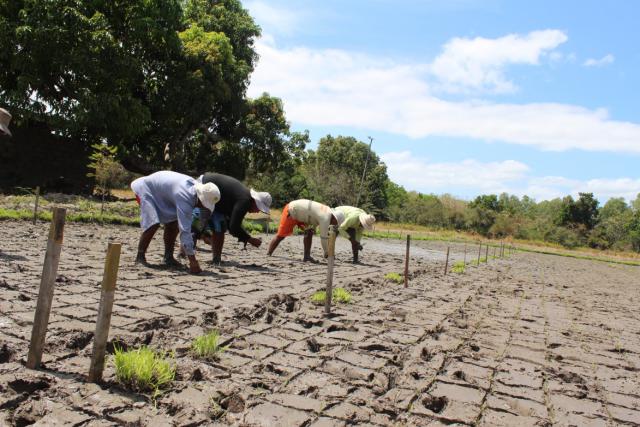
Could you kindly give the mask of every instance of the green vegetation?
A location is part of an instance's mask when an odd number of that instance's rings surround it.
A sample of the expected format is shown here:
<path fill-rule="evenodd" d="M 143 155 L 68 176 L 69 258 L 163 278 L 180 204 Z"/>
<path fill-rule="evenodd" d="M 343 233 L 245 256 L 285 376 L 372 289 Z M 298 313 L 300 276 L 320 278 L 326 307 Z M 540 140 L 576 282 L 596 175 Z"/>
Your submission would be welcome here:
<path fill-rule="evenodd" d="M 385 280 L 387 280 L 400 284 L 402 284 L 404 281 L 403 275 L 400 274 L 396 272 L 390 272 L 384 275 Z"/>
<path fill-rule="evenodd" d="M 124 351 L 119 348 L 115 348 L 114 360 L 116 377 L 119 382 L 135 391 L 146 392 L 152 392 L 152 398 L 155 399 L 161 394 L 161 389 L 165 388 L 174 380 L 176 369 L 175 365 L 165 353 L 157 351 L 145 346 L 136 349 Z"/>
<path fill-rule="evenodd" d="M 332 292 L 332 303 L 342 303 L 347 304 L 351 303 L 352 295 L 348 291 L 343 288 L 334 288 Z M 311 302 L 318 305 L 324 304 L 326 299 L 326 291 L 322 290 L 314 293 L 311 297 Z"/>
<path fill-rule="evenodd" d="M 214 359 L 218 357 L 220 353 L 226 350 L 227 347 L 220 346 L 220 335 L 217 330 L 213 330 L 208 333 L 195 339 L 192 344 L 191 349 L 194 354 L 198 357 L 208 359 Z"/>
<path fill-rule="evenodd" d="M 453 264 L 451 271 L 454 273 L 462 274 L 465 270 L 465 265 L 464 261 L 458 261 Z"/>

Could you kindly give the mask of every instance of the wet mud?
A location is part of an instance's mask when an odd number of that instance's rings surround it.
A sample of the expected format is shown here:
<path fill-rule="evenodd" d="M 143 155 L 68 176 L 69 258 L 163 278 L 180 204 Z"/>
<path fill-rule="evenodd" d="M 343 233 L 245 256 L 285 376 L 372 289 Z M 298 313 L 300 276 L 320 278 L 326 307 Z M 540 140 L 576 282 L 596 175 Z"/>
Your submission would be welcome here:
<path fill-rule="evenodd" d="M 360 264 L 351 263 L 349 242 L 338 239 L 334 284 L 352 292 L 352 304 L 335 305 L 332 316 L 323 316 L 323 307 L 312 304 L 308 297 L 325 286 L 327 269 L 317 240 L 312 251 L 319 263 L 302 263 L 302 237 L 286 238 L 272 257 L 265 256 L 267 235 L 261 249 L 245 249 L 228 238 L 221 267 L 207 263 L 212 253 L 202 246 L 198 254 L 205 272 L 197 277 L 180 270 L 161 269 L 162 249 L 161 235 L 152 242 L 147 258 L 152 268 L 133 265 L 139 230 L 129 227 L 67 224 L 41 371 L 27 370 L 25 366 L 49 225 L 0 221 L 0 425 L 157 426 L 238 425 L 246 426 L 441 425 L 640 425 L 640 268 L 543 255 L 522 253 L 467 269 L 464 274 L 443 274 L 445 242 L 413 242 L 409 289 L 383 279 L 387 272 L 403 272 L 405 241 L 365 240 Z M 124 243 L 107 352 L 146 345 L 174 353 L 177 367 L 176 381 L 153 402 L 149 394 L 133 393 L 117 383 L 109 356 L 102 384 L 87 383 L 107 242 L 115 240 Z M 217 328 L 227 349 L 215 359 L 200 360 L 189 351 L 193 338 Z M 464 259 L 464 245 L 452 245 L 451 262 Z M 475 259 L 470 247 L 466 260 Z"/>

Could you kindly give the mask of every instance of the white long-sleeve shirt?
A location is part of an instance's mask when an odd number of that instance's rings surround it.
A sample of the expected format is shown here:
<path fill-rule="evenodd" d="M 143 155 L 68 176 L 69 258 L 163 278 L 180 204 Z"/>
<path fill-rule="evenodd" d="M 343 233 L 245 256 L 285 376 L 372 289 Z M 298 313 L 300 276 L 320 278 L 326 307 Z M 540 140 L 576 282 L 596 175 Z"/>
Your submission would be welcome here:
<path fill-rule="evenodd" d="M 196 182 L 193 178 L 173 171 L 160 171 L 150 175 L 133 180 L 131 187 L 140 200 L 141 218 L 141 229 L 146 230 L 157 223 L 165 224 L 178 220 L 180 242 L 187 255 L 194 255 L 194 244 L 191 232 L 192 213 L 198 199 L 194 186 Z"/>
<path fill-rule="evenodd" d="M 328 257 L 328 232 L 331 221 L 332 215 L 331 209 L 326 205 L 313 201 L 305 199 L 301 199 L 290 202 L 288 205 L 288 211 L 291 217 L 303 223 L 319 227 L 321 242 L 325 257 Z"/>

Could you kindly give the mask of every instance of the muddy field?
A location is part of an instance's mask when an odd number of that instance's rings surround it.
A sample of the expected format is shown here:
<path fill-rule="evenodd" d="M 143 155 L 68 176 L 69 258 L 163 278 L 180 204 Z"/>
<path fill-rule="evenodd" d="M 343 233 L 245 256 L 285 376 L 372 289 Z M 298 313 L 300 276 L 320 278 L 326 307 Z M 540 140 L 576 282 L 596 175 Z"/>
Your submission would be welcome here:
<path fill-rule="evenodd" d="M 286 238 L 273 257 L 266 257 L 265 248 L 244 250 L 229 237 L 220 269 L 204 263 L 203 275 L 133 265 L 138 229 L 126 227 L 67 224 L 42 371 L 30 371 L 25 365 L 49 224 L 34 226 L 25 222 L 0 222 L 0 425 L 156 426 L 221 425 L 319 426 L 360 425 L 640 425 L 640 268 L 524 253 L 469 269 L 463 274 L 442 275 L 445 243 L 414 242 L 409 289 L 383 280 L 384 273 L 403 271 L 404 241 L 366 241 L 361 264 L 353 266 L 345 240 L 338 240 L 335 282 L 353 293 L 353 304 L 336 307 L 333 318 L 322 317 L 322 308 L 311 304 L 308 297 L 325 283 L 326 263 L 302 264 L 302 237 Z M 116 383 L 110 359 L 101 385 L 86 383 L 107 241 L 118 240 L 124 244 L 109 341 L 133 348 L 143 344 L 174 351 L 178 370 L 176 382 L 153 404 L 146 395 L 130 393 Z M 204 362 L 189 354 L 190 341 L 215 327 L 231 345 L 215 362 Z M 161 236 L 155 237 L 147 260 L 159 264 L 162 250 Z M 454 260 L 463 259 L 463 246 L 452 246 Z M 198 256 L 203 262 L 212 256 L 203 247 Z M 319 241 L 315 239 L 314 256 L 320 256 Z"/>

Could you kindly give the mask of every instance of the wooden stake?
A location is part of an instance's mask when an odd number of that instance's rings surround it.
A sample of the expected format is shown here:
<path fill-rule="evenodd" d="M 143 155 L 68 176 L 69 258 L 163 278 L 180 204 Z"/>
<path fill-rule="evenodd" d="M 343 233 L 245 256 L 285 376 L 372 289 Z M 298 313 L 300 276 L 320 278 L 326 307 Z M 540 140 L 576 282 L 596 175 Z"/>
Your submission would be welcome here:
<path fill-rule="evenodd" d="M 407 288 L 408 286 L 409 263 L 410 245 L 410 236 L 409 234 L 407 235 L 406 250 L 405 262 L 404 275 L 404 287 Z"/>
<path fill-rule="evenodd" d="M 502 240 L 501 245 L 501 253 L 500 251 L 501 255 L 500 254 L 501 258 L 504 258 L 504 243 Z"/>
<path fill-rule="evenodd" d="M 493 257 L 495 260 L 496 256 L 496 252 L 497 248 L 498 247 L 494 246 Z"/>
<path fill-rule="evenodd" d="M 331 313 L 332 294 L 333 273 L 334 267 L 335 246 L 336 236 L 336 226 L 332 224 L 329 228 L 328 252 L 327 265 L 328 266 L 327 273 L 326 293 L 325 304 L 325 314 L 328 315 Z"/>
<path fill-rule="evenodd" d="M 467 243 L 465 243 L 464 256 L 464 264 L 466 267 L 467 253 Z"/>
<path fill-rule="evenodd" d="M 445 262 L 444 275 L 447 275 L 448 264 L 449 258 L 450 249 L 451 248 L 447 247 L 446 260 Z"/>
<path fill-rule="evenodd" d="M 480 265 L 481 249 L 482 245 L 480 242 L 479 247 L 477 263 L 478 267 Z"/>
<path fill-rule="evenodd" d="M 28 357 L 26 366 L 31 369 L 36 369 L 40 366 L 42 355 L 49 319 L 53 296 L 54 288 L 63 240 L 66 211 L 64 208 L 54 208 L 48 239 L 37 304 L 35 314 Z"/>
<path fill-rule="evenodd" d="M 41 187 L 37 186 L 35 192 L 35 196 L 36 196 L 35 200 L 34 211 L 33 224 L 35 225 L 37 221 L 37 215 L 39 202 L 40 188 Z"/>
<path fill-rule="evenodd" d="M 486 247 L 485 256 L 486 261 L 484 262 L 488 263 L 489 259 L 488 258 L 489 245 L 487 243 Z"/>
<path fill-rule="evenodd" d="M 104 367 L 105 352 L 109 331 L 113 304 L 119 265 L 119 261 L 121 249 L 121 243 L 109 243 L 106 257 L 101 291 L 101 295 L 94 339 L 92 358 L 89 371 L 89 381 L 94 382 L 98 382 L 102 379 L 102 375 Z"/>

